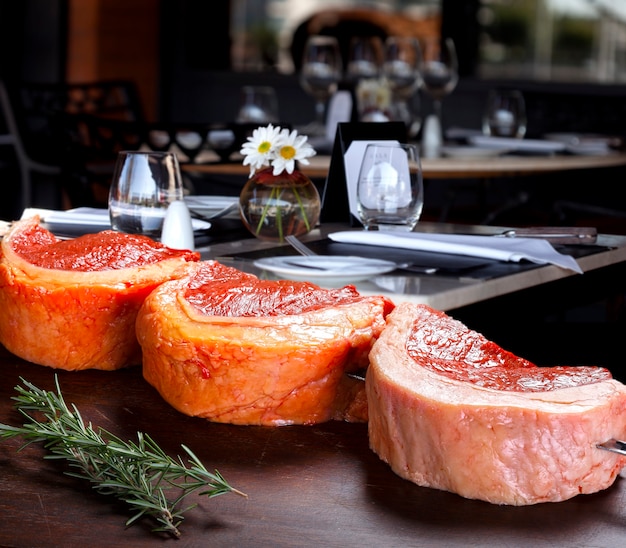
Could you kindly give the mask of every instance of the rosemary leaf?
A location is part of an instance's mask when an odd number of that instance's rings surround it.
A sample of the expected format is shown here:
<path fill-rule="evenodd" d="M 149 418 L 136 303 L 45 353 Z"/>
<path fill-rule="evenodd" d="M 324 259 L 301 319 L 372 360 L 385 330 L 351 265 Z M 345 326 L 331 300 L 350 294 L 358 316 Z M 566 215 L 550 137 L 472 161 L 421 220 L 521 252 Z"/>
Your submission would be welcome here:
<path fill-rule="evenodd" d="M 65 474 L 90 482 L 98 493 L 112 496 L 126 503 L 134 513 L 126 522 L 127 527 L 146 515 L 157 523 L 152 532 L 163 532 L 175 537 L 180 537 L 179 527 L 185 512 L 195 507 L 195 503 L 184 508 L 180 505 L 188 495 L 197 491 L 199 496 L 212 497 L 230 492 L 244 496 L 245 494 L 233 488 L 217 470 L 213 473 L 209 472 L 194 453 L 186 445 L 181 445 L 187 456 L 187 463 L 179 456 L 175 459 L 168 456 L 148 434 L 137 432 L 137 442 L 123 440 L 102 428 L 95 429 L 90 422 L 86 424 L 75 405 L 68 406 L 64 400 L 58 380 L 55 376 L 56 392 L 42 390 L 22 378 L 23 386 L 16 386 L 15 407 L 27 421 L 20 427 L 0 424 L 0 438 L 22 437 L 25 441 L 20 450 L 33 443 L 43 443 L 49 453 L 43 458 L 67 460 L 70 469 Z M 177 491 L 177 496 L 169 498 L 165 494 L 171 489 Z"/>

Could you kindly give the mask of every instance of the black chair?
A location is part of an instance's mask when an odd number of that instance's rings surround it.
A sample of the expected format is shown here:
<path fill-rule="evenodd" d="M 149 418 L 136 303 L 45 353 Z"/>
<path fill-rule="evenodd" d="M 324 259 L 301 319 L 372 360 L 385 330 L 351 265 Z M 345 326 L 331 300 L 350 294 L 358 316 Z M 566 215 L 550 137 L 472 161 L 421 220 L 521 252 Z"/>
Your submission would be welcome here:
<path fill-rule="evenodd" d="M 21 176 L 21 208 L 32 207 L 33 201 L 34 176 L 44 176 L 53 183 L 59 191 L 63 191 L 61 184 L 68 153 L 65 129 L 59 122 L 64 113 L 90 113 L 109 118 L 138 121 L 143 120 L 143 114 L 137 92 L 132 82 L 117 80 L 76 84 L 21 83 L 10 85 L 0 82 L 0 105 L 10 134 Z"/>

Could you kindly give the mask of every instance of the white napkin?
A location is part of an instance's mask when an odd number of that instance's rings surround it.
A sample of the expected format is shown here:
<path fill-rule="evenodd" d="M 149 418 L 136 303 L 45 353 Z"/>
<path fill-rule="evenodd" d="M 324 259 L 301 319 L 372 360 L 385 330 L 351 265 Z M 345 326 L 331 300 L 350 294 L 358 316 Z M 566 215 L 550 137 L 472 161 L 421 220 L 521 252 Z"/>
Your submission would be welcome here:
<path fill-rule="evenodd" d="M 405 233 L 381 231 L 343 231 L 329 234 L 331 240 L 342 243 L 373 245 L 452 254 L 479 257 L 505 261 L 518 262 L 523 259 L 539 264 L 552 264 L 582 274 L 582 270 L 573 257 L 557 252 L 548 241 L 536 238 L 512 238 L 476 235 L 437 234 L 409 232 Z"/>
<path fill-rule="evenodd" d="M 62 211 L 45 209 L 29 208 L 25 209 L 21 218 L 31 217 L 38 214 L 44 223 L 53 228 L 56 225 L 82 227 L 90 228 L 100 230 L 106 230 L 111 228 L 109 214 L 107 209 L 83 207 Z M 192 223 L 194 230 L 205 229 L 210 228 L 211 223 L 193 218 Z"/>

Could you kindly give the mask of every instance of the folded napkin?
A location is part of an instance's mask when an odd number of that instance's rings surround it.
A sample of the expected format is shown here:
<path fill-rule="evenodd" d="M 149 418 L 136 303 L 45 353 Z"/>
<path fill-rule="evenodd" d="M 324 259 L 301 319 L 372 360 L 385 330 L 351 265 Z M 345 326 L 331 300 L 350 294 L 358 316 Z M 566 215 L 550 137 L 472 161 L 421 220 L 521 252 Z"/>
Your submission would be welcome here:
<path fill-rule="evenodd" d="M 110 222 L 108 210 L 104 209 L 90 208 L 85 207 L 72 210 L 62 211 L 53 210 L 39 211 L 42 221 L 50 225 L 63 224 L 79 225 L 98 228 L 104 230 L 110 228 Z"/>
<path fill-rule="evenodd" d="M 35 215 L 39 215 L 42 221 L 52 228 L 59 227 L 65 227 L 88 228 L 94 230 L 106 230 L 111 228 L 109 213 L 107 209 L 85 207 L 81 207 L 64 211 L 33 208 L 28 208 L 23 211 L 22 218 L 26 218 Z M 193 230 L 198 230 L 210 228 L 211 223 L 204 220 L 192 219 Z"/>
<path fill-rule="evenodd" d="M 582 270 L 573 257 L 557 252 L 549 242 L 536 238 L 512 238 L 476 235 L 438 234 L 409 232 L 365 231 L 343 231 L 329 234 L 331 240 L 342 243 L 371 245 L 478 257 L 504 261 L 518 262 L 523 259 L 539 264 L 552 264 L 582 274 Z"/>

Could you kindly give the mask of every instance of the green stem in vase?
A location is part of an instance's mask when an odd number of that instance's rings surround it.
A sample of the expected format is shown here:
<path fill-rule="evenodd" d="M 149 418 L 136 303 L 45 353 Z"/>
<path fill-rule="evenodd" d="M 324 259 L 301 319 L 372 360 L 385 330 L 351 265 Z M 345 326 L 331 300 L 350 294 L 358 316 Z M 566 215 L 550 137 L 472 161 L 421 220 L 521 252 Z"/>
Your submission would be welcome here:
<path fill-rule="evenodd" d="M 293 188 L 294 195 L 295 195 L 299 205 L 306 228 L 306 229 L 308 233 L 311 229 L 308 217 L 306 213 L 305 206 L 303 202 L 299 192 L 298 192 L 297 188 Z"/>
<path fill-rule="evenodd" d="M 282 212 L 282 208 L 279 204 L 276 207 L 276 222 L 278 229 L 279 241 L 283 242 L 284 233 L 283 229 Z M 277 203 L 282 196 L 283 189 L 281 189 L 280 192 L 276 198 Z"/>
<path fill-rule="evenodd" d="M 282 213 L 282 208 L 280 202 L 285 188 L 273 187 L 266 204 L 264 205 L 262 213 L 256 228 L 256 235 L 259 235 L 267 218 L 270 207 L 275 207 L 276 211 L 276 222 L 278 233 L 278 237 L 281 242 L 284 238 L 284 231 Z M 306 206 L 299 191 L 295 185 L 289 187 L 296 198 L 302 219 L 308 232 L 311 228 L 306 210 Z"/>
<path fill-rule="evenodd" d="M 269 208 L 275 203 L 277 204 L 282 194 L 282 190 L 277 187 L 273 187 L 271 191 L 270 195 L 264 207 L 256 229 L 256 235 L 259 235 L 261 231 L 266 220 Z M 279 221 L 279 232 L 282 240 L 282 224 L 280 216 L 280 207 L 276 206 L 277 212 L 277 221 Z"/>

